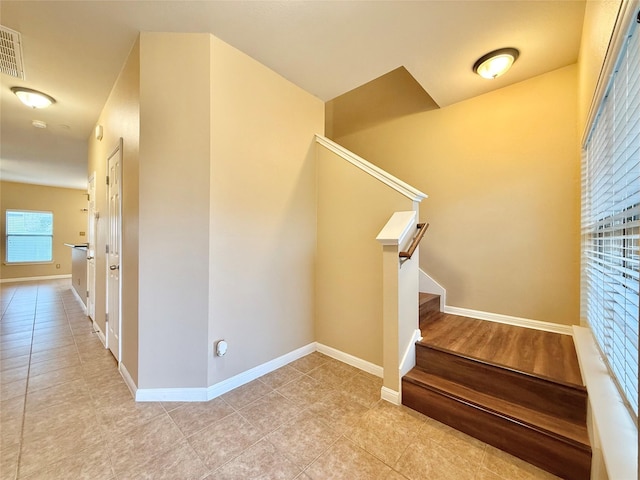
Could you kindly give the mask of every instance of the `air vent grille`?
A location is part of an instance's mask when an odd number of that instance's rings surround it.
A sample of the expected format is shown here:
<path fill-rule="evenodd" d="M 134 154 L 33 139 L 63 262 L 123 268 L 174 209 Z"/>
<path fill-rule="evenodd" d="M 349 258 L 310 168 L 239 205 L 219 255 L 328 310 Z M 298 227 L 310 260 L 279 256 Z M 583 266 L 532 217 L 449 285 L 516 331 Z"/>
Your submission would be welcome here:
<path fill-rule="evenodd" d="M 0 72 L 16 78 L 25 79 L 24 72 L 22 50 L 21 34 L 17 32 L 0 25 Z"/>

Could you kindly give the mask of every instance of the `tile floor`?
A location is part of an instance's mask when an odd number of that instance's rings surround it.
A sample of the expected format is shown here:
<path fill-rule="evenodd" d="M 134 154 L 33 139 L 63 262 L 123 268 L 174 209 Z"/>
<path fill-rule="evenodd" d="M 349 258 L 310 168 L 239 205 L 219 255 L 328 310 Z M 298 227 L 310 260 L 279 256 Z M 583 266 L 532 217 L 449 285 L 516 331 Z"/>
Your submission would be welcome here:
<path fill-rule="evenodd" d="M 0 479 L 89 479 L 93 480 L 150 479 L 278 479 L 325 480 L 329 479 L 370 480 L 476 479 L 499 480 L 555 478 L 536 468 L 417 413 L 379 400 L 380 379 L 318 353 L 311 354 L 207 403 L 135 403 L 119 374 L 112 356 L 102 346 L 72 292 L 69 280 L 2 284 L 1 359 L 1 420 Z"/>

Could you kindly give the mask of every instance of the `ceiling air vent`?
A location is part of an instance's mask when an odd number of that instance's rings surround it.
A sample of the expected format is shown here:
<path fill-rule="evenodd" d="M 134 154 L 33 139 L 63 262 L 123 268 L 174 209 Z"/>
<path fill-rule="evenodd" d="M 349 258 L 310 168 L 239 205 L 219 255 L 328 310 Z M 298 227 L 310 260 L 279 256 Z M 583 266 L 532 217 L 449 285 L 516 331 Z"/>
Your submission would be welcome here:
<path fill-rule="evenodd" d="M 24 79 L 24 71 L 22 53 L 21 33 L 17 32 L 0 25 L 0 72 L 20 79 Z"/>

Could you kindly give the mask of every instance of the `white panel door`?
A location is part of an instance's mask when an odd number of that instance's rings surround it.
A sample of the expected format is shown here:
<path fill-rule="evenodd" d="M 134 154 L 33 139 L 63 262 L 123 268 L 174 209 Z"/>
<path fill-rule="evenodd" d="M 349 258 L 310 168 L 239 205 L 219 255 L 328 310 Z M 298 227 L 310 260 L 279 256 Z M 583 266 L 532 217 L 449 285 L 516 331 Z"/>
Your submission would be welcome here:
<path fill-rule="evenodd" d="M 96 271 L 95 256 L 96 234 L 96 226 L 97 222 L 96 215 L 96 175 L 95 172 L 90 176 L 88 183 L 88 223 L 87 227 L 88 235 L 87 258 L 87 312 L 89 317 L 95 321 L 95 299 Z"/>
<path fill-rule="evenodd" d="M 107 180 L 108 206 L 108 240 L 106 257 L 107 263 L 107 345 L 116 359 L 120 362 L 121 342 L 120 332 L 121 328 L 121 281 L 120 262 L 122 213 L 121 208 L 121 182 L 122 160 L 122 138 L 119 145 L 108 159 L 108 176 Z"/>

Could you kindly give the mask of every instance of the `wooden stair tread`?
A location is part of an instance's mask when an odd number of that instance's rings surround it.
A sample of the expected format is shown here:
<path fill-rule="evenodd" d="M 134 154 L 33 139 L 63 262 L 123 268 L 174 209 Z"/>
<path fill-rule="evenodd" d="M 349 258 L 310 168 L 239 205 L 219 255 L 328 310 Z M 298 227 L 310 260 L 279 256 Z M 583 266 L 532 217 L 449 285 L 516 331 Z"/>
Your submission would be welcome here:
<path fill-rule="evenodd" d="M 425 372 L 418 368 L 413 368 L 403 379 L 424 388 L 438 391 L 442 394 L 454 397 L 460 401 L 471 404 L 494 413 L 548 434 L 554 437 L 568 442 L 579 448 L 590 450 L 589 440 L 586 425 L 580 425 L 527 408 L 477 391 L 434 375 Z"/>
<path fill-rule="evenodd" d="M 586 394 L 587 391 L 585 386 L 581 384 L 568 383 L 557 378 L 551 378 L 541 374 L 527 371 L 519 370 L 517 368 L 507 365 L 505 365 L 469 355 L 445 348 L 440 346 L 425 342 L 423 337 L 423 339 L 417 341 L 416 344 L 435 350 L 447 353 L 471 360 L 471 361 L 492 366 L 513 372 L 525 376 L 535 378 L 539 380 L 561 385 L 567 388 Z"/>
<path fill-rule="evenodd" d="M 567 335 L 449 314 L 441 313 L 429 314 L 428 328 L 422 328 L 422 344 L 443 349 L 483 361 L 553 380 L 568 385 L 584 387 L 572 337 Z"/>
<path fill-rule="evenodd" d="M 436 298 L 440 298 L 440 295 L 436 294 L 421 292 L 419 294 L 419 305 L 421 305 L 430 301 Z"/>

